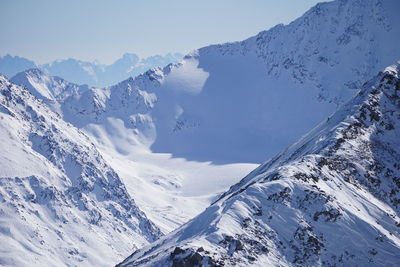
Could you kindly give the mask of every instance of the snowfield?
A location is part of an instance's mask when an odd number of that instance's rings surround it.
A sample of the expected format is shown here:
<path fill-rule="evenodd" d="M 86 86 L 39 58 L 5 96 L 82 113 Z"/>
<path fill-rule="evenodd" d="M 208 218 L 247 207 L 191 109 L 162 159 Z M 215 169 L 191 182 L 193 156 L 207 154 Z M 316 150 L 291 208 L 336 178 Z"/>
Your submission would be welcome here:
<path fill-rule="evenodd" d="M 168 233 L 203 211 L 208 205 L 233 184 L 237 182 L 250 171 L 258 166 L 258 164 L 241 163 L 220 165 L 216 165 L 209 162 L 199 162 L 191 161 L 181 158 L 174 158 L 169 154 L 152 153 L 146 146 L 138 145 L 136 141 L 128 141 L 135 134 L 124 128 L 123 123 L 114 121 L 112 129 L 105 129 L 100 125 L 92 125 L 83 129 L 93 138 L 96 146 L 105 159 L 119 175 L 126 186 L 129 193 L 134 196 L 137 204 L 146 214 L 164 233 Z M 111 131 L 113 134 L 105 132 Z M 124 142 L 120 140 L 128 140 Z M 116 148 L 115 144 L 119 144 Z"/>

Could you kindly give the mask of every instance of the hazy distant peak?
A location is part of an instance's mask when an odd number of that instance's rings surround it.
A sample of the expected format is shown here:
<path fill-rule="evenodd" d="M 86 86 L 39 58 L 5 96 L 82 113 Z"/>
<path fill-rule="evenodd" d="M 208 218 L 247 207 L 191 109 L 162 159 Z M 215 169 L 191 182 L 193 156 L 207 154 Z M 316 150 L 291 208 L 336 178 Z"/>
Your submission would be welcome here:
<path fill-rule="evenodd" d="M 125 53 L 113 63 L 109 65 L 103 64 L 97 61 L 84 61 L 72 58 L 62 59 L 58 59 L 48 63 L 37 66 L 34 62 L 22 57 L 7 55 L 0 57 L 0 72 L 9 77 L 13 76 L 28 69 L 37 68 L 52 76 L 57 76 L 78 84 L 88 84 L 89 86 L 104 87 L 117 83 L 130 77 L 135 77 L 151 68 L 165 66 L 171 63 L 178 63 L 184 56 L 179 53 L 169 53 L 165 55 L 155 55 L 142 58 L 133 53 Z"/>
<path fill-rule="evenodd" d="M 11 77 L 17 73 L 24 70 L 37 67 L 36 66 L 34 62 L 19 56 L 13 56 L 9 54 L 4 55 L 6 56 L 0 57 L 0 72 L 8 77 Z"/>

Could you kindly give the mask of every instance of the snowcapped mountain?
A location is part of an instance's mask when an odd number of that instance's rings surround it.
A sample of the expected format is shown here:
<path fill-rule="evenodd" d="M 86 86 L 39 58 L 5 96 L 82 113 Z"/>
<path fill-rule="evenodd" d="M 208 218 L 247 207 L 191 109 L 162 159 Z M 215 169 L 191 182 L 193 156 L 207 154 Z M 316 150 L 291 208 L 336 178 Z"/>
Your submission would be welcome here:
<path fill-rule="evenodd" d="M 17 74 L 9 80 L 15 84 L 26 86 L 29 91 L 36 97 L 45 101 L 52 102 L 58 101 L 62 101 L 69 96 L 76 94 L 82 93 L 90 88 L 86 85 L 82 85 L 80 86 L 76 84 L 68 82 L 60 77 L 54 76 L 49 76 L 39 69 L 33 68 Z"/>
<path fill-rule="evenodd" d="M 16 266 L 94 266 L 109 266 L 125 256 L 133 248 L 140 247 L 161 237 L 161 232 L 138 207 L 127 191 L 119 176 L 104 159 L 90 140 L 82 131 L 63 121 L 59 115 L 51 111 L 45 103 L 34 96 L 25 88 L 9 82 L 5 77 L 0 76 L 0 140 L 2 147 L 0 154 L 0 240 L 2 247 L 0 254 L 0 264 Z M 47 99 L 59 99 L 66 90 L 56 91 L 57 88 L 65 86 L 75 93 L 80 89 L 65 83 L 62 79 L 52 78 L 39 81 L 52 86 L 36 91 L 42 96 L 46 95 Z M 29 77 L 37 77 L 37 72 L 32 70 Z"/>
<path fill-rule="evenodd" d="M 172 63 L 176 63 L 182 59 L 183 55 L 176 53 L 169 53 L 163 56 L 159 55 L 152 56 L 145 58 L 141 58 L 135 54 L 127 53 L 110 65 L 101 64 L 97 62 L 90 62 L 73 59 L 57 60 L 47 64 L 39 65 L 25 58 L 6 55 L 0 58 L 0 72 L 8 77 L 12 77 L 18 73 L 33 68 L 39 68 L 47 74 L 53 76 L 58 76 L 75 83 L 80 84 L 87 84 L 91 86 L 102 87 L 111 85 L 130 77 L 134 77 L 144 72 L 153 67 L 164 66 Z"/>
<path fill-rule="evenodd" d="M 64 120 L 78 127 L 87 134 L 101 154 L 122 179 L 129 193 L 133 196 L 140 209 L 165 233 L 170 232 L 202 211 L 216 196 L 224 191 L 248 172 L 255 168 L 258 164 L 232 164 L 220 166 L 213 165 L 208 162 L 191 162 L 184 159 L 175 159 L 167 154 L 153 154 L 148 148 L 154 139 L 156 135 L 152 111 L 157 100 L 157 90 L 158 82 L 170 66 L 163 69 L 158 68 L 150 70 L 134 79 L 131 78 L 113 86 L 102 88 L 89 88 L 72 84 L 60 78 L 49 76 L 38 70 L 31 70 L 20 73 L 11 79 L 16 83 L 24 86 L 46 104 Z M 50 95 L 57 101 L 46 101 L 46 95 Z M 53 91 L 66 92 L 59 98 Z M 56 86 L 57 90 L 53 90 L 51 86 Z"/>
<path fill-rule="evenodd" d="M 317 5 L 289 25 L 279 25 L 244 41 L 210 46 L 195 50 L 178 63 L 145 71 L 148 67 L 176 61 L 175 56 L 140 58 L 133 54 L 126 54 L 110 66 L 70 59 L 55 62 L 32 69 L 30 62 L 24 61 L 29 70 L 19 73 L 9 81 L 0 77 L 0 141 L 3 145 L 0 154 L 0 242 L 9 246 L 0 251 L 0 265 L 111 265 L 138 248 L 177 228 L 213 203 L 206 211 L 168 236 L 133 254 L 121 265 L 136 266 L 250 265 L 314 266 L 355 265 L 396 265 L 400 247 L 398 226 L 399 180 L 399 66 L 391 67 L 363 86 L 359 94 L 325 122 L 295 144 L 251 173 L 238 183 L 240 177 L 255 167 L 255 163 L 274 155 L 325 119 L 341 105 L 353 97 L 366 79 L 400 58 L 399 0 L 338 0 Z M 133 75 L 137 76 L 104 88 L 77 85 L 63 79 L 94 85 L 111 84 Z"/>
<path fill-rule="evenodd" d="M 363 86 L 357 95 L 334 114 L 294 144 L 246 176 L 197 217 L 174 232 L 143 249 L 137 251 L 118 266 L 298 266 L 397 266 L 399 262 L 400 244 L 400 221 L 399 212 L 400 186 L 399 182 L 400 168 L 400 63 L 387 68 Z"/>
<path fill-rule="evenodd" d="M 318 4 L 302 16 L 288 25 L 279 25 L 244 41 L 210 46 L 199 49 L 189 55 L 179 64 L 175 66 L 160 80 L 159 93 L 159 105 L 155 105 L 154 118 L 158 117 L 156 125 L 157 138 L 152 145 L 152 151 L 171 153 L 175 156 L 195 160 L 211 160 L 217 163 L 230 162 L 260 162 L 272 156 L 304 134 L 337 109 L 339 105 L 352 97 L 363 81 L 370 77 L 384 67 L 394 63 L 400 56 L 400 27 L 400 20 L 396 11 L 400 9 L 400 2 L 395 0 L 340 0 Z"/>
<path fill-rule="evenodd" d="M 82 128 L 92 123 L 101 125 L 107 123 L 108 118 L 122 119 L 126 128 L 134 130 L 132 136 L 144 134 L 151 140 L 151 136 L 154 136 L 154 126 L 152 126 L 152 119 L 149 113 L 153 108 L 157 98 L 155 94 L 152 90 L 154 86 L 148 79 L 152 79 L 152 75 L 156 75 L 157 71 L 163 74 L 159 69 L 153 69 L 147 72 L 146 75 L 140 75 L 136 80 L 130 78 L 115 85 L 103 88 L 90 88 L 86 85 L 78 85 L 67 81 L 62 78 L 55 76 L 51 76 L 38 69 L 31 69 L 19 73 L 10 79 L 11 82 L 25 87 L 36 97 L 42 100 L 47 104 L 66 121 L 71 123 L 80 128 Z M 141 83 L 142 77 L 146 77 L 146 83 Z M 147 128 L 151 130 L 148 134 L 146 131 Z M 146 139 L 141 142 L 145 143 Z"/>
<path fill-rule="evenodd" d="M 19 72 L 36 67 L 36 65 L 34 62 L 24 58 L 23 57 L 13 56 L 7 54 L 6 56 L 0 57 L 0 74 L 6 75 L 7 77 L 11 77 L 18 73 Z"/>

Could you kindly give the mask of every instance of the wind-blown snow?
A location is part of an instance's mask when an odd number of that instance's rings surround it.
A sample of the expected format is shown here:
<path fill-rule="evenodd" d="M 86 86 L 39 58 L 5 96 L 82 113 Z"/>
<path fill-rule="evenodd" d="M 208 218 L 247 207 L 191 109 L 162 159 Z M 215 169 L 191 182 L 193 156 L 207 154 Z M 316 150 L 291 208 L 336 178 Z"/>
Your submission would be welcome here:
<path fill-rule="evenodd" d="M 184 61 L 179 65 L 179 68 L 173 68 L 162 84 L 166 89 L 179 94 L 183 92 L 187 93 L 191 95 L 196 95 L 200 93 L 204 86 L 209 74 L 197 66 L 199 65 L 198 59 L 192 58 Z"/>

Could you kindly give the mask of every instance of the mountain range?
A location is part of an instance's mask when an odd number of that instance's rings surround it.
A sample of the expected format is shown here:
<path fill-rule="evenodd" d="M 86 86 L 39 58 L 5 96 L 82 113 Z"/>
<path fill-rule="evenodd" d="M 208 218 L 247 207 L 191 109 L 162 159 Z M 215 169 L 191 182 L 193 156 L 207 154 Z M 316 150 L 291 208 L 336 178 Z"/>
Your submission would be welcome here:
<path fill-rule="evenodd" d="M 2 57 L 9 62 L 19 61 L 7 68 L 11 73 L 16 65 L 24 65 L 23 71 L 0 79 L 0 138 L 4 146 L 0 154 L 0 212 L 4 215 L 0 221 L 0 243 L 12 244 L 0 252 L 0 265 L 108 266 L 120 262 L 122 266 L 397 266 L 399 251 L 399 132 L 399 63 L 395 64 L 400 58 L 399 2 L 395 0 L 337 0 L 318 4 L 288 25 L 278 25 L 244 41 L 209 46 L 194 50 L 177 63 L 142 69 L 139 74 L 125 76 L 129 65 L 142 60 L 133 55 L 126 55 L 111 68 L 103 66 L 98 73 L 95 64 L 72 60 L 39 67 L 22 58 Z M 90 77 L 106 87 L 76 80 Z"/>
<path fill-rule="evenodd" d="M 294 144 L 256 169 L 231 188 L 201 214 L 169 235 L 134 253 L 118 266 L 326 266 L 397 266 L 399 262 L 400 244 L 400 219 L 399 215 L 400 185 L 399 181 L 400 167 L 400 63 L 387 68 L 362 86 L 360 92 L 334 114 Z"/>
<path fill-rule="evenodd" d="M 182 59 L 183 55 L 178 53 L 169 53 L 165 55 L 156 55 L 145 58 L 141 58 L 135 54 L 129 53 L 125 53 L 122 57 L 118 59 L 113 63 L 109 65 L 93 62 L 83 61 L 72 58 L 54 61 L 49 63 L 40 65 L 28 59 L 22 57 L 7 55 L 0 57 L 0 73 L 10 78 L 16 74 L 23 71 L 34 68 L 39 68 L 47 74 L 53 76 L 57 76 L 62 77 L 72 82 L 80 84 L 86 84 L 90 86 L 103 87 L 111 85 L 130 77 L 134 77 L 151 68 L 160 66 L 164 66 L 170 63 L 176 63 Z"/>

